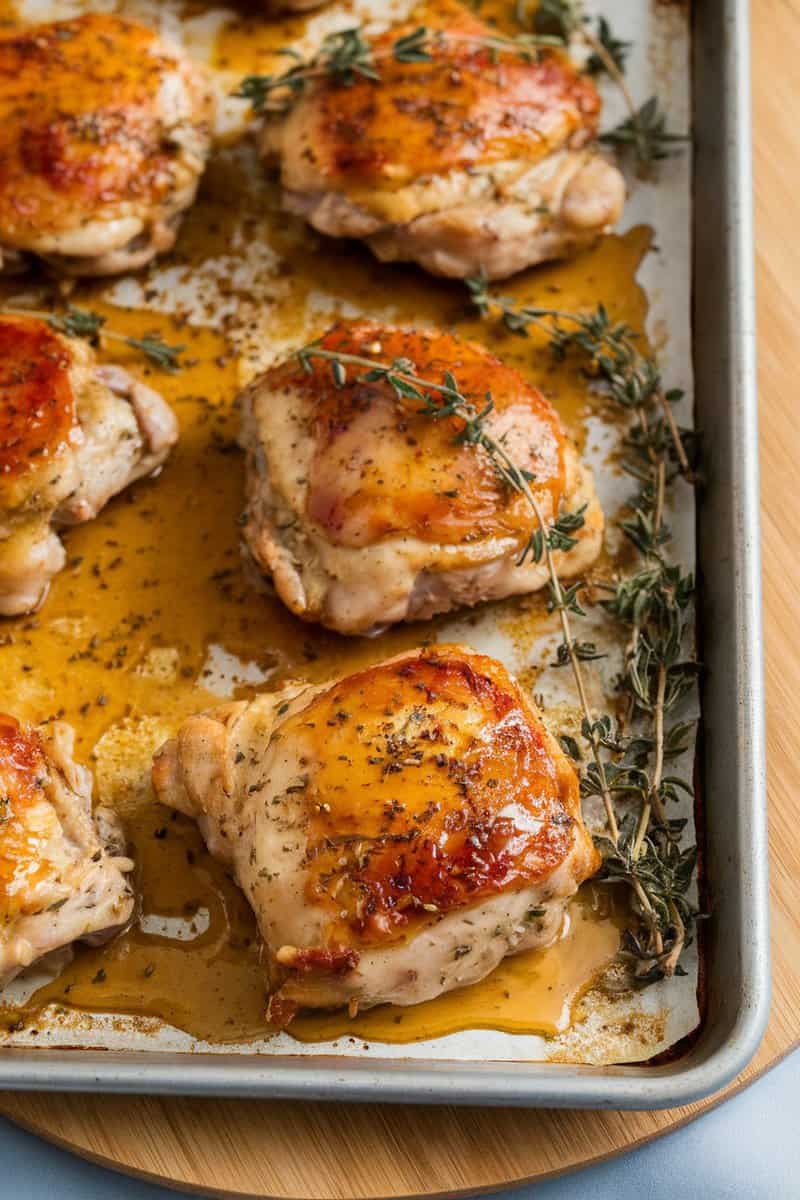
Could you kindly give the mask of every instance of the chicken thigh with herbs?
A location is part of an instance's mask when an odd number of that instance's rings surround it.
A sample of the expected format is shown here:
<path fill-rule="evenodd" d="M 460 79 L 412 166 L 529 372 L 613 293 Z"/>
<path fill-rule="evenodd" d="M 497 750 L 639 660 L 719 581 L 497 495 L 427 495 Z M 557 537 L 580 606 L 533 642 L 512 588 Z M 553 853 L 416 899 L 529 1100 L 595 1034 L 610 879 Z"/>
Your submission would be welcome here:
<path fill-rule="evenodd" d="M 74 525 L 92 519 L 113 496 L 135 480 L 155 472 L 164 462 L 177 439 L 177 419 L 161 396 L 117 366 L 96 366 L 93 352 L 85 343 L 60 336 L 43 321 L 0 314 L 0 617 L 32 612 L 43 602 L 52 579 L 63 567 L 67 556 L 53 527 Z"/>
<path fill-rule="evenodd" d="M 306 369 L 296 355 L 258 378 L 243 394 L 241 442 L 247 451 L 247 510 L 242 520 L 245 542 L 255 563 L 272 578 L 278 595 L 295 614 L 347 634 L 368 634 L 395 622 L 426 618 L 454 607 L 534 591 L 548 584 L 547 562 L 523 552 L 540 524 L 527 499 L 503 482 L 485 449 L 458 439 L 465 425 L 459 417 L 432 419 L 413 398 L 399 397 L 388 380 L 366 380 L 367 369 L 347 365 L 345 382 L 335 379 L 330 361 L 312 357 Z M 354 355 L 384 363 L 405 358 L 419 375 L 436 384 L 450 371 L 467 399 L 481 412 L 490 391 L 493 405 L 484 427 L 532 477 L 530 485 L 546 524 L 583 510 L 583 524 L 554 556 L 561 577 L 575 576 L 597 557 L 602 544 L 603 518 L 591 477 L 545 396 L 482 347 L 440 332 L 410 331 L 366 321 L 344 321 L 322 337 L 319 348 L 333 355 Z"/>
<path fill-rule="evenodd" d="M 31 253 L 68 275 L 104 275 L 138 268 L 173 245 L 182 214 L 191 205 L 210 150 L 211 91 L 203 69 L 148 29 L 121 17 L 99 13 L 22 30 L 0 32 L 0 271 L 19 271 Z"/>
<path fill-rule="evenodd" d="M 463 647 L 443 645 L 408 653 L 322 686 L 293 684 L 249 702 L 236 702 L 188 719 L 156 756 L 152 777 L 159 800 L 197 819 L 211 853 L 229 864 L 258 917 L 270 992 L 269 1019 L 285 1025 L 299 1008 L 349 1005 L 351 1013 L 381 1003 L 414 1004 L 484 978 L 504 956 L 551 943 L 560 932 L 566 902 L 600 862 L 581 817 L 578 778 L 536 710 L 501 664 Z"/>
<path fill-rule="evenodd" d="M 88 771 L 73 761 L 74 730 L 60 721 L 40 730 L 0 713 L 0 988 L 39 957 L 81 939 L 98 945 L 125 926 L 133 911 L 133 894 L 126 878 L 134 863 L 125 855 L 123 838 L 114 812 L 91 806 L 92 779 Z"/>
<path fill-rule="evenodd" d="M 526 267 L 570 254 L 613 226 L 624 204 L 624 178 L 593 147 L 601 101 L 589 76 L 579 74 L 565 52 L 548 49 L 526 55 L 491 43 L 495 32 L 478 17 L 449 0 L 416 13 L 407 24 L 394 27 L 371 43 L 373 79 L 357 73 L 345 82 L 330 75 L 312 79 L 292 98 L 287 114 L 267 115 L 260 140 L 265 159 L 279 164 L 284 206 L 326 235 L 364 239 L 381 261 L 413 260 L 435 274 L 463 279 L 483 270 L 490 278 L 503 278 Z M 396 61 L 397 40 L 413 33 L 422 22 L 428 29 L 427 61 Z"/>

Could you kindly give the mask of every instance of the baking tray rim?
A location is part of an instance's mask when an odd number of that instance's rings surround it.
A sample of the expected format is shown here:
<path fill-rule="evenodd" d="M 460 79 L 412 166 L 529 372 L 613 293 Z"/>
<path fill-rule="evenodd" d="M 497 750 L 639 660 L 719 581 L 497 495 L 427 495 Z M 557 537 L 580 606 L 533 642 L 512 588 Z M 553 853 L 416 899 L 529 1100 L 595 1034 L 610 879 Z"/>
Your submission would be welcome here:
<path fill-rule="evenodd" d="M 714 67 L 719 135 L 717 166 L 722 178 L 719 226 L 728 292 L 721 324 L 728 324 L 724 360 L 730 399 L 732 459 L 730 471 L 731 537 L 727 585 L 733 591 L 736 620 L 733 631 L 736 687 L 736 756 L 735 803 L 738 842 L 734 852 L 739 894 L 726 900 L 729 908 L 738 908 L 735 944 L 727 950 L 738 973 L 738 998 L 734 1017 L 716 1045 L 707 1023 L 687 1054 L 662 1065 L 592 1066 L 554 1063 L 433 1061 L 410 1058 L 386 1060 L 224 1053 L 58 1049 L 7 1047 L 0 1052 L 0 1087 L 13 1090 L 90 1091 L 425 1103 L 646 1109 L 686 1104 L 720 1090 L 746 1066 L 760 1044 L 769 1014 L 770 977 L 761 593 L 759 539 L 758 426 L 755 359 L 755 318 L 751 168 L 749 36 L 749 0 L 720 0 L 694 8 L 693 109 L 698 127 L 700 84 L 706 66 Z M 712 54 L 701 62 L 698 43 L 705 23 L 706 43 Z M 698 286 L 697 255 L 693 281 Z"/>

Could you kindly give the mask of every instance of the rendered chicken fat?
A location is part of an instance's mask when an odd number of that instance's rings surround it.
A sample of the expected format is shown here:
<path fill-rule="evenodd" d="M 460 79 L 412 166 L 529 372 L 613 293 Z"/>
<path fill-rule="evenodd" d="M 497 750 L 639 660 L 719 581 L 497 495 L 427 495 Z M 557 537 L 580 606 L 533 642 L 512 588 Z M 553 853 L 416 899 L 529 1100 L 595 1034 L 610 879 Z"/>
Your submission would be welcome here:
<path fill-rule="evenodd" d="M 462 647 L 442 646 L 406 654 L 324 686 L 289 685 L 281 691 L 190 718 L 156 756 L 153 777 L 159 799 L 196 818 L 212 852 L 230 863 L 258 918 L 271 988 L 270 1018 L 282 1024 L 300 1006 L 413 1004 L 484 977 L 505 955 L 549 943 L 559 932 L 565 902 L 599 861 L 582 821 L 577 776 L 530 702 L 499 663 Z"/>

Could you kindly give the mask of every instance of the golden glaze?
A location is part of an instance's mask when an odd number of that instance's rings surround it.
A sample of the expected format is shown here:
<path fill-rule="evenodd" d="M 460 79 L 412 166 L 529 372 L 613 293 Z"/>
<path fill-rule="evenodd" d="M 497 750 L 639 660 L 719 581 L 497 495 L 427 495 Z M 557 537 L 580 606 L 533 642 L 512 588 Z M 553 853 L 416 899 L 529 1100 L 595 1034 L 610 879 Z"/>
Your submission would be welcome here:
<path fill-rule="evenodd" d="M 580 813 L 577 775 L 504 668 L 492 659 L 476 655 L 469 659 L 442 646 L 416 657 L 371 667 L 334 685 L 281 727 L 281 738 L 297 737 L 316 747 L 318 766 L 310 776 L 304 798 L 308 820 L 309 903 L 326 907 L 338 933 L 330 942 L 342 946 L 395 940 L 399 934 L 412 934 L 429 916 L 473 905 L 491 895 L 540 883 L 557 869 L 573 848 Z M 597 861 L 591 850 L 586 865 Z"/>
<path fill-rule="evenodd" d="M 99 13 L 29 29 L 0 33 L 0 240 L 10 245 L 24 245 L 28 235 L 71 229 L 86 212 L 108 221 L 122 214 L 129 205 L 163 201 L 174 184 L 173 164 L 180 147 L 171 142 L 156 103 L 165 70 L 189 70 L 154 50 L 156 34 L 127 19 Z"/>
<path fill-rule="evenodd" d="M 469 445 L 455 446 L 455 438 L 464 425 L 460 418 L 437 420 L 419 413 L 420 401 L 398 398 L 388 381 L 365 382 L 366 369 L 348 365 L 346 386 L 336 386 L 329 361 L 312 358 L 310 374 L 294 359 L 271 372 L 267 379 L 278 395 L 285 387 L 303 391 L 313 406 L 312 435 L 316 446 L 308 493 L 307 514 L 336 545 L 367 546 L 398 533 L 433 543 L 460 544 L 476 536 L 518 534 L 523 541 L 536 527 L 536 517 L 525 500 L 504 485 L 488 457 Z M 510 449 L 520 465 L 534 474 L 533 491 L 546 497 L 545 512 L 557 512 L 564 481 L 563 455 L 564 433 L 555 411 L 541 393 L 482 346 L 443 333 L 409 332 L 367 321 L 340 322 L 321 339 L 324 350 L 390 362 L 402 358 L 412 361 L 414 373 L 436 384 L 450 370 L 467 400 L 481 413 L 490 391 L 494 409 L 491 425 L 495 437 L 508 433 Z M 443 401 L 440 392 L 430 393 L 437 404 Z"/>
<path fill-rule="evenodd" d="M 9 922 L 20 913 L 35 910 L 37 906 L 36 883 L 48 874 L 50 867 L 47 857 L 47 839 L 58 831 L 58 820 L 43 794 L 42 785 L 48 774 L 48 766 L 41 740 L 37 731 L 6 714 L 0 713 L 0 923 Z"/>
<path fill-rule="evenodd" d="M 208 857 L 194 824 L 155 805 L 147 786 L 151 751 L 188 716 L 218 699 L 206 689 L 209 647 L 217 645 L 279 678 L 298 675 L 317 681 L 353 670 L 434 637 L 442 622 L 394 630 L 378 638 L 354 641 L 301 625 L 270 595 L 254 595 L 240 558 L 236 520 L 242 506 L 242 465 L 230 448 L 239 423 L 230 403 L 241 383 L 223 338 L 209 329 L 198 329 L 149 312 L 126 311 L 103 303 L 100 286 L 82 284 L 72 300 L 100 311 L 114 328 L 135 337 L 158 327 L 167 341 L 185 343 L 187 365 L 176 377 L 158 374 L 115 345 L 108 357 L 147 379 L 172 403 L 181 420 L 181 441 L 158 481 L 141 482 L 87 525 L 68 532 L 69 567 L 55 582 L 43 615 L 0 625 L 0 703 L 37 722 L 60 712 L 77 727 L 78 757 L 95 768 L 98 798 L 122 812 L 135 859 L 142 911 L 130 930 L 102 949 L 81 946 L 63 976 L 31 998 L 21 1017 L 27 1025 L 49 1018 L 79 1025 L 84 1011 L 108 1011 L 164 1020 L 211 1041 L 245 1041 L 263 1034 L 263 984 L 249 905 L 221 866 Z M 326 313 L 310 332 L 301 317 L 312 292 L 360 309 L 368 304 L 400 323 L 457 324 L 458 334 L 478 339 L 529 379 L 537 378 L 572 436 L 584 444 L 584 419 L 594 408 L 578 363 L 554 364 L 540 335 L 521 340 L 469 316 L 460 288 L 426 279 L 414 270 L 381 268 L 356 248 L 326 244 L 324 254 L 308 233 L 277 219 L 270 228 L 268 244 L 292 264 L 274 308 L 252 336 L 297 345 L 331 323 Z M 462 992 L 435 1001 L 438 1034 L 480 1024 L 482 1012 L 490 1027 L 551 1031 L 554 994 L 567 1006 L 616 949 L 616 932 L 595 904 L 586 909 L 591 937 L 570 935 L 546 952 L 507 960 L 500 969 L 508 985 L 497 992 L 491 979 L 471 993 L 469 1007 Z M 573 261 L 528 272 L 502 288 L 522 304 L 550 302 L 566 309 L 590 308 L 603 298 L 613 316 L 642 330 L 647 306 L 634 277 L 652 236 L 641 227 L 622 237 L 610 237 Z M 184 220 L 178 261 L 190 267 L 231 250 L 238 218 L 230 199 L 237 185 L 239 165 L 222 155 L 209 165 L 198 202 Z M 380 1009 L 349 1022 L 344 1015 L 296 1019 L 292 1036 L 323 1040 L 338 1021 L 340 1034 L 409 1042 L 429 1034 L 428 1005 L 408 1010 Z M 245 13 L 221 31 L 218 62 L 239 75 L 272 67 L 275 48 L 298 30 L 298 21 L 261 23 Z M 521 647 L 552 626 L 542 595 L 495 605 L 503 632 Z M 141 922 L 202 915 L 194 940 L 181 940 Z M 552 969 L 569 973 L 575 987 L 566 993 L 553 989 Z M 490 1012 L 483 1004 L 483 988 L 497 999 Z M 18 1009 L 3 1014 L 7 1027 L 19 1020 Z M 248 697 L 253 687 L 242 682 L 234 694 Z M 606 558 L 596 569 L 603 575 L 615 564 Z M 535 691 L 535 672 L 527 672 L 524 683 Z"/>
<path fill-rule="evenodd" d="M 416 11 L 410 20 L 373 40 L 380 82 L 359 77 L 348 87 L 324 80 L 304 103 L 316 132 L 311 140 L 317 168 L 332 188 L 379 186 L 399 188 L 422 176 L 478 167 L 512 159 L 529 163 L 564 145 L 581 145 L 595 133 L 600 104 L 593 82 L 577 72 L 565 54 L 546 50 L 529 62 L 513 51 L 496 52 L 472 41 L 497 32 L 462 6 L 449 1 Z M 396 38 L 413 32 L 420 24 L 449 34 L 442 44 L 431 47 L 432 62 L 400 64 L 391 53 Z"/>
<path fill-rule="evenodd" d="M 72 360 L 66 343 L 43 322 L 0 315 L 0 505 L 4 497 L 4 482 L 34 470 L 63 447 L 76 422 L 75 402 L 69 372 Z"/>

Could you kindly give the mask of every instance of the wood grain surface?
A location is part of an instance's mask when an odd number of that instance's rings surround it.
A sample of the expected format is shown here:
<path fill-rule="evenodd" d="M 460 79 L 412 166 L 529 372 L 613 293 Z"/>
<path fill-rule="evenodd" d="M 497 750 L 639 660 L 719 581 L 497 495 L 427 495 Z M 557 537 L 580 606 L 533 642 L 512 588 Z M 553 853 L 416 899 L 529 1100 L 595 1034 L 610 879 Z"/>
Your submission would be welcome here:
<path fill-rule="evenodd" d="M 558 1173 L 628 1149 L 685 1123 L 729 1093 L 709 1101 L 670 1111 L 637 1113 L 397 1108 L 290 1103 L 18 1094 L 0 1094 L 0 1111 L 26 1127 L 95 1161 L 206 1195 L 323 1198 L 396 1197 L 478 1192 Z M 755 0 L 753 7 L 756 202 L 759 309 L 763 548 L 771 819 L 772 925 L 774 977 L 772 1019 L 757 1057 L 733 1088 L 746 1084 L 800 1042 L 800 848 L 796 799 L 800 794 L 800 759 L 797 749 L 800 720 L 800 638 L 796 635 L 800 570 L 794 557 L 800 541 L 800 509 L 795 504 L 800 446 L 800 426 L 795 409 L 800 363 L 800 243 L 796 217 L 800 175 L 797 64 L 800 59 L 800 0 Z"/>

